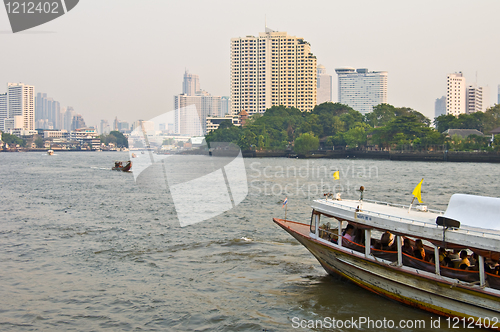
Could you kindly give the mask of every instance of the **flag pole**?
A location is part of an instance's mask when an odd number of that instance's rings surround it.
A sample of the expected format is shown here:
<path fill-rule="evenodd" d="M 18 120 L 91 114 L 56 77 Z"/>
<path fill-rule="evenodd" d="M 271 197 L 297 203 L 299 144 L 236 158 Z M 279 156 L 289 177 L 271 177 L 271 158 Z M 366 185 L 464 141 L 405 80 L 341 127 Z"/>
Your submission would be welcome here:
<path fill-rule="evenodd" d="M 412 205 L 415 199 L 415 198 L 414 196 L 410 204 L 408 212 L 409 214 L 412 207 Z"/>
<path fill-rule="evenodd" d="M 285 221 L 287 220 L 287 216 L 286 218 L 287 212 L 287 204 L 285 204 Z"/>

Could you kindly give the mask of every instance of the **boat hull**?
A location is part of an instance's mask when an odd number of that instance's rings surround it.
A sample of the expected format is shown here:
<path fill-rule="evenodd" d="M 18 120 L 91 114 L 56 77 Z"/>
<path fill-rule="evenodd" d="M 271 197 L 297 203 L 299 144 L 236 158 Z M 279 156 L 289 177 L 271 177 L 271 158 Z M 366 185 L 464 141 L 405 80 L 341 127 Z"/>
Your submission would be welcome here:
<path fill-rule="evenodd" d="M 443 316 L 465 318 L 467 323 L 471 316 L 475 321 L 484 322 L 485 318 L 488 322 L 497 322 L 489 328 L 500 330 L 500 299 L 497 295 L 479 291 L 474 287 L 463 284 L 452 284 L 440 276 L 430 277 L 428 273 L 414 269 L 394 266 L 390 266 L 380 261 L 369 259 L 346 248 L 326 244 L 319 240 L 312 238 L 289 222 L 278 219 L 273 220 L 293 236 L 313 254 L 328 273 L 340 275 L 350 280 L 360 286 L 372 292 L 408 305 L 425 310 L 429 312 Z"/>
<path fill-rule="evenodd" d="M 116 167 L 116 166 L 111 169 L 113 170 L 127 172 L 129 172 L 131 170 L 132 164 L 129 160 L 125 166 L 120 166 Z"/>

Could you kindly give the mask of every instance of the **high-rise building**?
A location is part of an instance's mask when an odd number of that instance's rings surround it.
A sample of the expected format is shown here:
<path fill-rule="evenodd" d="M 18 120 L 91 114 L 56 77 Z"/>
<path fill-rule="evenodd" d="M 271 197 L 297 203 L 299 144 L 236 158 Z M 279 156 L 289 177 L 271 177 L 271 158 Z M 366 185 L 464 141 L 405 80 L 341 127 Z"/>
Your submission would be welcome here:
<path fill-rule="evenodd" d="M 64 115 L 63 118 L 64 125 L 63 126 L 65 130 L 70 131 L 72 130 L 72 124 L 73 118 L 76 114 L 76 113 L 73 108 L 74 107 L 68 106 Z"/>
<path fill-rule="evenodd" d="M 318 65 L 317 68 L 317 105 L 321 104 L 325 102 L 333 102 L 332 89 L 332 76 L 327 74 L 325 67 L 322 65 Z"/>
<path fill-rule="evenodd" d="M 435 102 L 435 116 L 436 118 L 442 115 L 445 115 L 446 113 L 446 96 L 442 96 L 441 98 L 437 98 Z"/>
<path fill-rule="evenodd" d="M 71 127 L 71 131 L 74 131 L 81 128 L 85 128 L 86 126 L 85 122 L 81 114 L 75 114 L 77 115 L 73 116 Z"/>
<path fill-rule="evenodd" d="M 198 136 L 203 135 L 206 131 L 206 119 L 208 115 L 215 115 L 221 113 L 221 97 L 217 96 L 212 96 L 205 92 L 201 94 L 193 96 L 188 96 L 183 94 L 174 96 L 174 108 L 176 111 L 175 132 L 178 134 L 185 135 Z M 193 126 L 189 125 L 182 125 L 193 121 L 197 124 Z M 191 105 L 195 106 L 196 114 L 192 112 L 193 108 L 186 108 Z M 198 129 L 198 124 L 201 125 L 201 133 Z M 185 119 L 182 117 L 187 117 L 190 119 Z M 198 119 L 193 118 L 197 115 Z M 184 109 L 184 111 L 179 111 L 180 109 Z"/>
<path fill-rule="evenodd" d="M 497 103 L 500 104 L 500 85 L 498 85 L 498 98 Z"/>
<path fill-rule="evenodd" d="M 101 135 L 108 134 L 110 133 L 111 129 L 108 121 L 106 120 L 101 120 L 100 125 L 100 133 Z"/>
<path fill-rule="evenodd" d="M 228 107 L 229 100 L 222 101 L 222 98 L 226 98 L 228 97 L 213 96 L 207 92 L 200 89 L 199 79 L 197 75 L 187 74 L 186 71 L 184 78 L 183 91 L 186 91 L 190 93 L 197 88 L 197 92 L 191 95 L 186 93 L 174 96 L 175 122 L 175 133 L 183 135 L 197 136 L 204 135 L 206 131 L 206 119 L 208 115 L 213 115 L 217 116 L 222 113 L 222 108 L 224 104 Z M 192 112 L 193 108 L 187 108 L 193 104 L 196 114 Z M 196 123 L 194 125 L 188 124 L 192 122 Z M 197 128 L 201 125 L 201 129 Z"/>
<path fill-rule="evenodd" d="M 35 130 L 35 91 L 34 86 L 26 85 L 22 83 L 8 83 L 7 88 L 8 118 L 13 118 L 17 116 L 22 117 L 22 128 L 18 129 L 31 130 Z"/>
<path fill-rule="evenodd" d="M 4 132 L 4 120 L 8 118 L 7 103 L 7 93 L 3 93 L 5 94 L 0 94 L 0 131 Z"/>
<path fill-rule="evenodd" d="M 467 99 L 466 100 L 466 113 L 469 114 L 477 112 L 484 112 L 485 108 L 483 104 L 484 96 L 483 92 L 483 87 L 479 87 L 475 85 L 469 85 L 466 90 Z"/>
<path fill-rule="evenodd" d="M 302 38 L 291 36 L 284 32 L 276 32 L 266 28 L 266 32 L 260 33 L 258 37 L 250 36 L 231 39 L 231 114 L 239 114 L 243 109 L 250 115 L 256 113 L 262 113 L 273 105 L 283 105 L 287 107 L 295 107 L 303 111 L 311 111 L 316 104 L 316 58 L 311 52 L 311 45 Z"/>
<path fill-rule="evenodd" d="M 466 83 L 465 78 L 461 72 L 457 73 L 447 74 L 447 87 L 446 110 L 446 115 L 450 114 L 458 117 L 458 115 L 466 113 L 467 109 L 466 102 L 467 98 L 466 93 Z"/>
<path fill-rule="evenodd" d="M 43 119 L 48 119 L 47 106 L 47 94 L 45 93 L 37 93 L 35 107 L 35 120 L 37 121 Z"/>
<path fill-rule="evenodd" d="M 231 106 L 230 101 L 230 97 L 226 96 L 222 96 L 221 99 L 220 113 L 217 115 L 222 117 L 230 113 L 230 108 Z"/>
<path fill-rule="evenodd" d="M 64 127 L 64 117 L 65 109 L 61 107 L 59 102 L 50 97 L 47 97 L 47 93 L 37 93 L 35 101 L 36 101 L 35 110 L 35 117 L 36 121 L 45 120 L 36 123 L 44 123 L 48 125 L 51 129 L 68 129 Z"/>
<path fill-rule="evenodd" d="M 373 107 L 383 103 L 387 103 L 387 91 L 388 71 L 374 71 L 370 72 L 367 68 L 356 69 L 349 67 L 334 69 L 338 75 L 338 95 L 339 103 L 347 105 L 359 112 L 365 114 L 373 111 Z"/>
<path fill-rule="evenodd" d="M 206 120 L 206 116 L 203 118 L 200 116 L 199 107 L 194 103 L 190 103 L 188 98 L 193 98 L 186 95 L 186 98 L 181 98 L 177 99 L 177 98 L 185 95 L 181 95 L 176 97 L 176 103 L 179 103 L 175 110 L 175 133 L 177 134 L 189 136 L 200 136 L 204 135 L 206 126 L 201 123 L 202 119 Z"/>
<path fill-rule="evenodd" d="M 193 96 L 197 94 L 200 90 L 199 75 L 189 74 L 187 70 L 186 70 L 184 75 L 183 84 L 182 94 L 188 95 L 189 96 Z"/>

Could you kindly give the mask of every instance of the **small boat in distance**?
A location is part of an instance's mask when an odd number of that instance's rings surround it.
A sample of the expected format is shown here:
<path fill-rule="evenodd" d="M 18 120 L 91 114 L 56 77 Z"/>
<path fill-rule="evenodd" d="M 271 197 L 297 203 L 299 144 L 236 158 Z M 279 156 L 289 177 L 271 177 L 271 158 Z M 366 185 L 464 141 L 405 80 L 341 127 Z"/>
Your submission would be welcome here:
<path fill-rule="evenodd" d="M 424 206 L 411 207 L 367 200 L 343 200 L 337 195 L 328 194 L 325 198 L 313 201 L 311 219 L 309 224 L 274 218 L 273 221 L 293 236 L 312 253 L 329 274 L 337 274 L 374 293 L 429 312 L 447 317 L 448 326 L 472 326 L 500 330 L 500 279 L 498 262 L 500 258 L 500 225 L 498 221 L 500 198 L 456 194 L 451 197 L 446 212 L 431 210 Z"/>
<path fill-rule="evenodd" d="M 47 151 L 47 154 L 50 155 L 54 155 L 54 151 L 51 149 Z"/>
<path fill-rule="evenodd" d="M 115 161 L 115 166 L 111 169 L 114 170 L 126 172 L 128 172 L 130 171 L 132 166 L 132 162 L 130 160 L 125 162 L 119 161 Z"/>

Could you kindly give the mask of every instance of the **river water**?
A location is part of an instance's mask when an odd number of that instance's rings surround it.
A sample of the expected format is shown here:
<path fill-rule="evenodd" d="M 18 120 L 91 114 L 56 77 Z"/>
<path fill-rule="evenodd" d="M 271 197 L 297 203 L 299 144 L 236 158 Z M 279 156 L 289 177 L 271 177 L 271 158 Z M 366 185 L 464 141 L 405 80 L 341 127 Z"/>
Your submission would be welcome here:
<path fill-rule="evenodd" d="M 157 186 L 137 185 L 132 174 L 111 171 L 114 159 L 128 160 L 128 154 L 116 152 L 65 152 L 50 156 L 40 153 L 0 153 L 0 170 L 0 331 L 249 331 L 337 330 L 311 327 L 294 329 L 294 322 L 332 318 L 345 320 L 366 317 L 373 320 L 425 320 L 425 328 L 394 328 L 395 331 L 431 331 L 430 322 L 437 318 L 422 311 L 407 307 L 370 293 L 342 279 L 327 275 L 312 255 L 272 221 L 273 217 L 284 217 L 283 199 L 288 196 L 287 219 L 307 222 L 310 215 L 309 202 L 329 191 L 343 192 L 343 198 L 357 198 L 359 185 L 366 187 L 365 198 L 407 204 L 411 201 L 413 187 L 423 178 L 422 195 L 429 208 L 444 209 L 452 193 L 466 193 L 500 197 L 499 164 L 405 162 L 366 160 L 308 160 L 279 158 L 244 159 L 249 188 L 247 197 L 236 207 L 206 221 L 185 227 L 180 227 L 170 192 Z M 333 181 L 332 172 L 340 171 L 340 180 Z"/>

